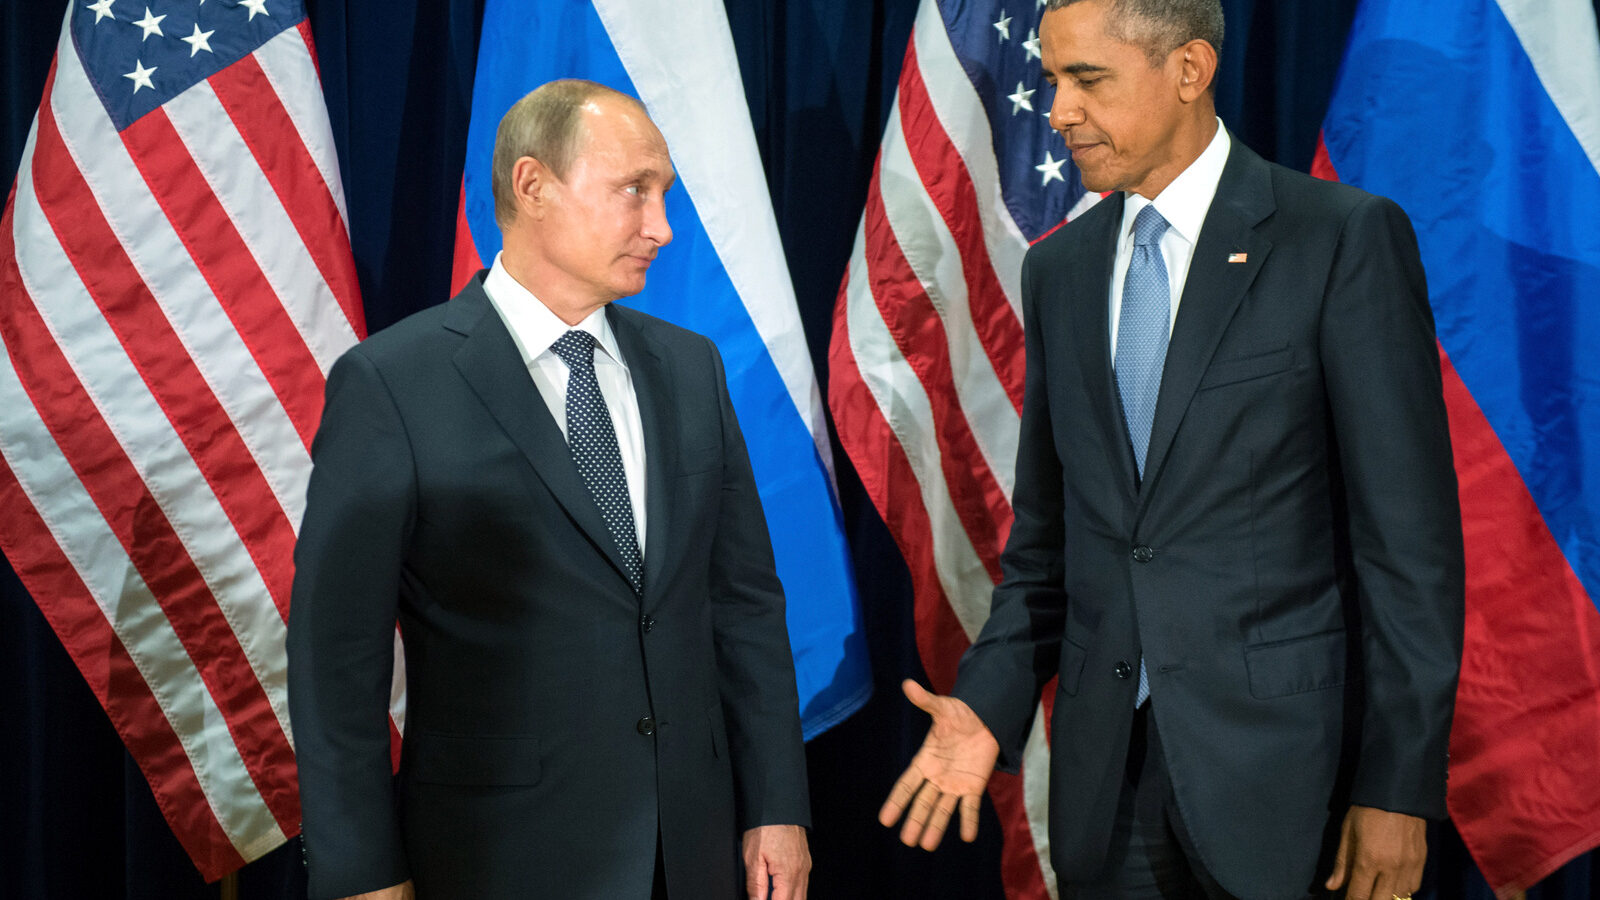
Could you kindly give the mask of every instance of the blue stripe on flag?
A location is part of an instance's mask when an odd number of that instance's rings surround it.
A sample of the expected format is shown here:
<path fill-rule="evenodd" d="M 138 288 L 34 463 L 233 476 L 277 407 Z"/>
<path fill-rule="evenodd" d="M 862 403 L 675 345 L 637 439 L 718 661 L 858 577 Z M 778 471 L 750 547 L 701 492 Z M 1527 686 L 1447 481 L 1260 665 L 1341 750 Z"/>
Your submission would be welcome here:
<path fill-rule="evenodd" d="M 1389 3 L 1367 2 L 1354 26 L 1340 87 L 1332 99 L 1326 137 L 1331 160 L 1342 180 L 1394 199 L 1406 209 L 1417 228 L 1442 344 L 1519 470 L 1555 539 L 1592 598 L 1600 597 L 1600 383 L 1592 358 L 1600 335 L 1600 176 L 1544 88 L 1514 30 L 1497 5 L 1486 0 L 1411 0 L 1401 10 Z M 1425 184 L 1409 176 L 1415 172 L 1433 173 Z"/>
<path fill-rule="evenodd" d="M 804 732 L 808 740 L 857 710 L 870 693 L 871 682 L 847 544 L 828 472 L 768 350 L 734 288 L 687 190 L 680 185 L 667 194 L 667 214 L 675 236 L 652 265 L 645 291 L 623 302 L 712 338 L 724 357 L 732 399 L 740 420 L 772 534 L 777 569 L 785 587 Z M 506 109 L 533 87 L 559 77 L 582 77 L 639 96 L 591 3 L 491 2 L 485 10 L 464 173 L 466 218 L 481 258 L 489 263 L 502 244 L 494 219 L 490 177 L 495 128 Z"/>

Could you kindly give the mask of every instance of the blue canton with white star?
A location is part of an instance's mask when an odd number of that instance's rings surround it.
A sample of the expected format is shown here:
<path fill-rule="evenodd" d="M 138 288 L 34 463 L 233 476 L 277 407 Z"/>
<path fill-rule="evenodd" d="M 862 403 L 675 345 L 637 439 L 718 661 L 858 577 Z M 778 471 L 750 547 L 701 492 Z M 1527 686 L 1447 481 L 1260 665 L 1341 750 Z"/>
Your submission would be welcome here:
<path fill-rule="evenodd" d="M 1005 205 L 1025 237 L 1032 242 L 1060 224 L 1085 192 L 1062 137 L 1050 128 L 1047 117 L 1054 92 L 1042 76 L 1038 27 L 1044 11 L 1044 0 L 977 0 L 939 0 L 938 6 L 956 54 L 983 105 L 989 123 Z"/>
<path fill-rule="evenodd" d="M 283 30 L 296 26 L 307 16 L 300 0 L 71 0 L 71 36 L 83 66 L 116 128 L 121 131 L 152 110 L 251 53 Z"/>

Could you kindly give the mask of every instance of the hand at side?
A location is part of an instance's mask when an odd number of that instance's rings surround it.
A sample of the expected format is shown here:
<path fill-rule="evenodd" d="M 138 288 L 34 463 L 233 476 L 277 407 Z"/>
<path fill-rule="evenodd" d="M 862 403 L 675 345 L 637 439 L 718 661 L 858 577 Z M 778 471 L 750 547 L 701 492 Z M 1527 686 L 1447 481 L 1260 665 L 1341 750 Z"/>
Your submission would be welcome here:
<path fill-rule="evenodd" d="M 743 856 L 746 872 L 748 897 L 754 900 L 784 900 L 805 900 L 811 863 L 805 829 L 797 825 L 767 825 L 748 829 L 743 836 Z"/>
<path fill-rule="evenodd" d="M 1418 817 L 1362 806 L 1352 806 L 1345 817 L 1332 873 L 1325 885 L 1330 890 L 1345 889 L 1346 900 L 1388 900 L 1391 896 L 1408 897 L 1420 887 L 1426 854 L 1426 822 Z"/>
<path fill-rule="evenodd" d="M 931 851 L 940 844 L 954 812 L 960 808 L 961 838 L 969 843 L 976 838 L 982 794 L 998 759 L 999 745 L 989 730 L 966 703 L 953 697 L 934 695 L 909 679 L 902 683 L 907 699 L 932 717 L 932 724 L 921 748 L 896 782 L 879 814 L 880 823 L 890 828 L 906 814 L 899 838 L 906 846 L 918 846 Z"/>

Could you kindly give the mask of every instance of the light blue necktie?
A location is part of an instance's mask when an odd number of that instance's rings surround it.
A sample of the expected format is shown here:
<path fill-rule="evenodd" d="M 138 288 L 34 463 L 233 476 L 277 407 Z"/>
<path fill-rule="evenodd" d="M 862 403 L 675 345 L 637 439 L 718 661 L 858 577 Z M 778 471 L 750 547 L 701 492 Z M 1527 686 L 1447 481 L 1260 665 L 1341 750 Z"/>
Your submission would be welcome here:
<path fill-rule="evenodd" d="M 566 414 L 569 449 L 585 484 L 591 494 L 620 553 L 630 585 L 636 594 L 642 594 L 642 566 L 629 490 L 613 422 L 597 381 L 593 360 L 596 341 L 588 332 L 574 328 L 551 345 L 551 350 L 568 366 L 570 374 L 566 396 Z"/>
<path fill-rule="evenodd" d="M 1134 451 L 1138 474 L 1142 480 L 1170 332 L 1171 304 L 1166 266 L 1158 242 L 1169 224 L 1151 204 L 1137 214 L 1134 224 L 1134 249 L 1125 280 L 1120 312 L 1114 364 L 1115 374 L 1129 437 Z M 1144 661 L 1141 656 L 1136 708 L 1149 698 L 1149 683 Z"/>

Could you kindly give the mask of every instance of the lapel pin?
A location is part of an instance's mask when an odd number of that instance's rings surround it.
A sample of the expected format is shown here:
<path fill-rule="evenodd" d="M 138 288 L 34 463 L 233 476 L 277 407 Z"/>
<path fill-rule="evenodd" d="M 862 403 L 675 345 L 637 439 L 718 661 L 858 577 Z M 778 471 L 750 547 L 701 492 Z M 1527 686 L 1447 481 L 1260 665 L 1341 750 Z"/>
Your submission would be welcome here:
<path fill-rule="evenodd" d="M 1227 262 L 1231 264 L 1240 264 L 1248 262 L 1248 254 L 1243 252 L 1235 252 L 1228 255 Z"/>

